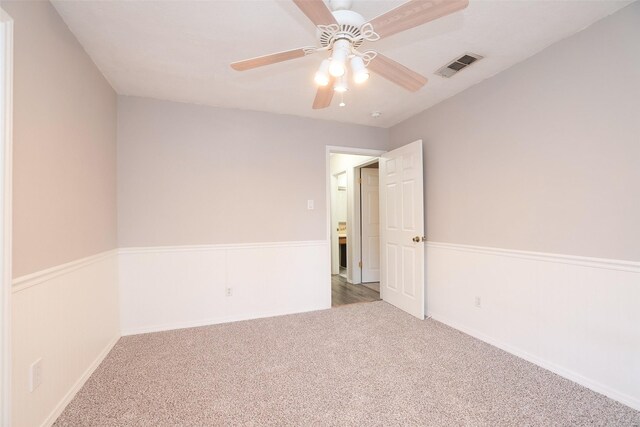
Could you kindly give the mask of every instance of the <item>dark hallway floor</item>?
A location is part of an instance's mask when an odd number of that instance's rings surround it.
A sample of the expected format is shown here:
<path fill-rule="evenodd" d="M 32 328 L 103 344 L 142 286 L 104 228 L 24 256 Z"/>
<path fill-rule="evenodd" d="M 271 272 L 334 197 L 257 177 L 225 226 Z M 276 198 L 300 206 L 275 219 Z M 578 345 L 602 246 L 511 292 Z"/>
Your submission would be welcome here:
<path fill-rule="evenodd" d="M 364 302 L 380 301 L 380 296 L 379 292 L 360 284 L 351 284 L 347 282 L 347 280 L 339 275 L 332 275 L 332 307 L 336 307 L 349 304 Z"/>

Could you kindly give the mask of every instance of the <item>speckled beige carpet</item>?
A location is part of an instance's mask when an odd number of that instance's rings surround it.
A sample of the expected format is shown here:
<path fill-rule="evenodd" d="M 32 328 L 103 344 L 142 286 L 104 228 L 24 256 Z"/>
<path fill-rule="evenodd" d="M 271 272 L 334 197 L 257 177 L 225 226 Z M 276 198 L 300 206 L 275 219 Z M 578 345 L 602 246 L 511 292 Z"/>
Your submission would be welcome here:
<path fill-rule="evenodd" d="M 57 421 L 57 426 L 125 426 L 344 425 L 502 426 L 604 426 L 640 426 L 640 413 L 625 406 L 433 320 L 420 321 L 383 302 L 374 302 L 303 314 L 127 337 L 122 338 Z"/>

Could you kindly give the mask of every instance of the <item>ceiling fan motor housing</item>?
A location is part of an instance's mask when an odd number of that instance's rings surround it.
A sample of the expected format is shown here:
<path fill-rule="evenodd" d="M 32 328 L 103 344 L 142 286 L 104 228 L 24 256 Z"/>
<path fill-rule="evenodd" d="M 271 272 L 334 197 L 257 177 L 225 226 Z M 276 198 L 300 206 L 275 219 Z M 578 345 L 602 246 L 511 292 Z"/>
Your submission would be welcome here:
<path fill-rule="evenodd" d="M 352 0 L 330 0 L 329 3 L 330 6 L 332 11 L 344 10 L 348 10 L 351 9 L 352 5 Z"/>
<path fill-rule="evenodd" d="M 362 16 L 356 12 L 344 9 L 332 11 L 332 13 L 339 25 L 318 26 L 317 37 L 321 46 L 331 48 L 334 42 L 341 39 L 345 39 L 351 41 L 354 48 L 359 47 L 363 42 L 360 29 L 362 25 L 366 22 Z"/>

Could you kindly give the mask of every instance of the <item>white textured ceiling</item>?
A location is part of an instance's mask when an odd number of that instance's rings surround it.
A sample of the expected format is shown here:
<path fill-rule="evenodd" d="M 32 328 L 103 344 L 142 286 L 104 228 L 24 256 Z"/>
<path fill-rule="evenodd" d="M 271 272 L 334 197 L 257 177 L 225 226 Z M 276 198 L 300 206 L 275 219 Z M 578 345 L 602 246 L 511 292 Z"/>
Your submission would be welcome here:
<path fill-rule="evenodd" d="M 529 57 L 551 44 L 579 31 L 631 2 L 606 0 L 542 1 L 519 0 L 503 1 L 471 0 L 466 10 L 365 46 L 378 51 L 430 78 L 428 84 L 417 93 L 411 93 L 375 75 L 363 86 L 353 87 L 346 96 L 347 107 L 340 108 L 335 98 L 332 106 L 324 110 L 312 110 L 311 106 L 315 93 L 312 77 L 323 56 L 319 54 L 240 73 L 229 68 L 230 62 L 256 56 L 315 44 L 315 28 L 295 5 L 289 0 L 133 1 L 58 1 L 54 5 L 71 30 L 118 93 L 215 106 L 272 112 L 385 127 L 391 126 Z M 448 80 L 434 75 L 435 70 L 465 51 L 481 54 L 486 58 Z M 369 19 L 403 3 L 399 0 L 355 0 L 352 9 Z M 382 116 L 376 119 L 370 116 L 371 111 L 382 111 Z"/>

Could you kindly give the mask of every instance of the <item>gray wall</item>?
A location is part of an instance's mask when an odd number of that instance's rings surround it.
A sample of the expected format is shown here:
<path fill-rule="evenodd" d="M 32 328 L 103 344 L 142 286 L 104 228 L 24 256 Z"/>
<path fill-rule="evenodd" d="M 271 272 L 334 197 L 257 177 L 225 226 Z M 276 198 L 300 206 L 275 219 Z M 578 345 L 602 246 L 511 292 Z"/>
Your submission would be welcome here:
<path fill-rule="evenodd" d="M 118 203 L 119 247 L 142 246 L 243 243 L 326 239 L 326 180 L 325 145 L 356 146 L 385 150 L 388 143 L 388 131 L 384 129 L 266 113 L 224 109 L 133 97 L 120 97 L 118 107 Z M 307 210 L 308 199 L 315 200 L 315 210 Z"/>
<path fill-rule="evenodd" d="M 550 47 L 531 58 L 390 129 L 390 138 L 394 148 L 420 138 L 424 140 L 426 226 L 428 239 L 432 241 L 638 261 L 640 256 L 640 57 L 638 46 L 640 39 L 640 2 L 636 2 L 585 30 Z"/>
<path fill-rule="evenodd" d="M 14 20 L 14 73 L 13 246 L 13 277 L 20 276 L 108 250 L 116 247 L 116 120 L 117 96 L 49 2 L 35 1 L 3 1 L 2 6 Z"/>

